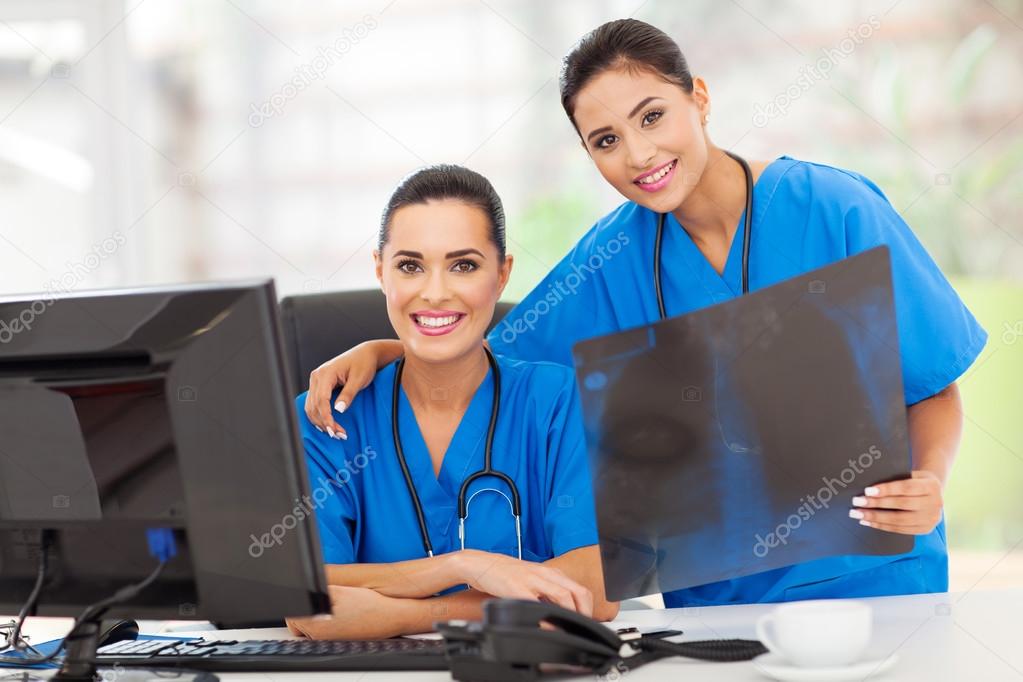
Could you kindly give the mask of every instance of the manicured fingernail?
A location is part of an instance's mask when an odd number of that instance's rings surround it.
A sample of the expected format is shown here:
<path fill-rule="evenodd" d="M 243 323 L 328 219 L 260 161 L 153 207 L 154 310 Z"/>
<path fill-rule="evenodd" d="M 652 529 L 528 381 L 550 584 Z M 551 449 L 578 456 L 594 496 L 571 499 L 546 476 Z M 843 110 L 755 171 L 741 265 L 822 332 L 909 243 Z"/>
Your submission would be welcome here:
<path fill-rule="evenodd" d="M 873 486 L 871 487 L 867 487 L 864 492 L 868 496 L 876 496 L 880 495 L 880 488 Z"/>
<path fill-rule="evenodd" d="M 324 432 L 324 429 L 318 426 L 316 426 L 314 425 L 317 430 L 322 433 Z"/>
<path fill-rule="evenodd" d="M 870 522 L 863 520 L 862 520 L 859 522 L 861 526 L 862 525 L 869 527 L 873 526 L 872 525 Z"/>
<path fill-rule="evenodd" d="M 344 432 L 339 432 L 341 431 L 337 432 L 338 437 L 343 440 L 347 440 L 348 438 L 347 434 Z"/>
<path fill-rule="evenodd" d="M 864 515 L 862 511 L 853 509 L 849 511 L 849 516 L 854 519 L 863 519 Z"/>
<path fill-rule="evenodd" d="M 866 498 L 862 496 L 857 496 L 852 499 L 852 503 L 856 506 L 866 506 L 867 502 Z"/>
<path fill-rule="evenodd" d="M 342 400 L 338 400 L 335 404 L 335 409 L 340 413 L 344 413 L 347 407 L 347 403 Z"/>
<path fill-rule="evenodd" d="M 336 437 L 335 433 L 332 428 L 328 427 L 327 430 L 328 435 L 332 438 L 336 438 Z"/>

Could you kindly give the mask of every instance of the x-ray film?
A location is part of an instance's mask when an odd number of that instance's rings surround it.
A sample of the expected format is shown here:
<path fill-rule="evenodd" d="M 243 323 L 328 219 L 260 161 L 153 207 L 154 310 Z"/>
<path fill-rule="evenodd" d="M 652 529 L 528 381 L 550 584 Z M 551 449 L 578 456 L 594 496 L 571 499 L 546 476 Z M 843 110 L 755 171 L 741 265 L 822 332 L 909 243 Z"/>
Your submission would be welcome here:
<path fill-rule="evenodd" d="M 602 559 L 608 598 L 617 600 L 731 579 L 835 555 L 887 555 L 911 551 L 914 537 L 871 529 L 848 517 L 852 498 L 876 483 L 907 477 L 911 470 L 900 359 L 888 249 L 879 247 L 834 264 L 694 313 L 577 343 L 574 354 L 596 500 Z"/>

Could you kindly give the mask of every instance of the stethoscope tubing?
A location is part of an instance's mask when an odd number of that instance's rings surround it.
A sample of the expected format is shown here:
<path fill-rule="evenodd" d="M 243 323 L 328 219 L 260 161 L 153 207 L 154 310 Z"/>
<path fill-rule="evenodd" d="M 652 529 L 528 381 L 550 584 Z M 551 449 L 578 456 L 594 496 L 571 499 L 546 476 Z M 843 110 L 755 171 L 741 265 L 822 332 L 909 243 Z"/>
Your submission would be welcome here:
<path fill-rule="evenodd" d="M 746 182 L 746 195 L 744 219 L 742 261 L 742 277 L 741 282 L 742 294 L 749 294 L 749 267 L 751 236 L 753 200 L 753 183 L 752 172 L 747 162 L 741 157 L 729 151 L 725 151 L 728 155 L 739 163 L 743 169 Z M 667 318 L 662 287 L 661 266 L 661 257 L 664 227 L 666 214 L 660 213 L 658 217 L 653 261 L 654 281 L 654 286 L 658 309 L 659 319 L 663 320 Z"/>
<path fill-rule="evenodd" d="M 492 460 L 493 444 L 500 407 L 501 375 L 496 359 L 489 348 L 484 348 L 493 376 L 493 393 L 491 410 L 486 440 L 483 469 L 470 474 L 461 484 L 457 499 L 458 509 L 460 546 L 465 549 L 465 538 L 464 525 L 468 515 L 468 505 L 471 500 L 466 498 L 469 487 L 473 482 L 485 477 L 497 478 L 507 486 L 511 494 L 509 502 L 515 520 L 518 549 L 518 557 L 522 559 L 521 524 L 521 504 L 519 492 L 515 483 L 507 474 L 494 469 Z M 392 436 L 397 457 L 415 512 L 425 553 L 429 557 L 434 556 L 433 548 L 422 505 L 407 464 L 401 441 L 398 422 L 399 395 L 405 360 L 403 356 L 399 361 L 395 374 L 392 395 Z"/>

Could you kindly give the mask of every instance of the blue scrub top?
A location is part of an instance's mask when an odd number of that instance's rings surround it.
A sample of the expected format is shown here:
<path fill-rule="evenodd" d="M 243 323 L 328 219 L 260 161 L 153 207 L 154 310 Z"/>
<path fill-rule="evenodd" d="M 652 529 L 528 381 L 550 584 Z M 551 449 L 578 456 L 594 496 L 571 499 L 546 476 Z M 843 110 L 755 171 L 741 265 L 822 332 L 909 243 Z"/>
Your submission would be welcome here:
<path fill-rule="evenodd" d="M 578 395 L 571 369 L 555 364 L 518 361 L 497 356 L 501 376 L 501 400 L 493 447 L 493 467 L 513 478 L 521 499 L 523 560 L 544 561 L 574 549 L 597 543 L 596 523 Z M 347 441 L 337 441 L 315 429 L 304 413 L 305 393 L 296 398 L 312 493 L 308 505 L 315 509 L 325 564 L 394 562 L 426 557 L 417 519 L 393 443 L 391 412 L 395 362 L 380 370 L 372 384 L 364 389 L 344 414 L 333 417 L 348 433 Z M 408 467 L 419 495 L 435 554 L 459 550 L 457 496 L 463 480 L 484 467 L 484 452 L 493 394 L 492 369 L 472 398 L 444 456 L 439 476 L 434 475 L 432 461 L 410 404 L 402 389 L 399 400 L 399 429 Z M 490 476 L 472 483 L 466 496 L 471 499 L 466 526 L 466 547 L 517 556 L 514 518 L 507 500 L 494 492 L 472 493 L 485 488 L 497 488 L 509 495 L 506 485 Z"/>
<path fill-rule="evenodd" d="M 749 266 L 750 290 L 766 287 L 880 245 L 889 246 L 906 405 L 910 405 L 934 395 L 960 377 L 980 353 L 988 337 L 909 228 L 876 185 L 858 173 L 781 156 L 765 168 L 755 185 Z M 572 364 L 571 347 L 580 340 L 658 321 L 652 266 L 657 214 L 629 201 L 598 221 L 538 286 L 495 327 L 488 338 L 493 349 L 508 356 Z M 860 597 L 947 591 L 948 581 L 944 519 L 931 534 L 916 537 L 912 552 L 891 556 L 838 556 L 664 594 L 666 606 L 773 602 L 799 599 Z M 668 316 L 676 316 L 741 295 L 742 231 L 737 232 L 721 276 L 716 272 L 674 217 L 667 215 L 661 260 L 665 305 Z"/>

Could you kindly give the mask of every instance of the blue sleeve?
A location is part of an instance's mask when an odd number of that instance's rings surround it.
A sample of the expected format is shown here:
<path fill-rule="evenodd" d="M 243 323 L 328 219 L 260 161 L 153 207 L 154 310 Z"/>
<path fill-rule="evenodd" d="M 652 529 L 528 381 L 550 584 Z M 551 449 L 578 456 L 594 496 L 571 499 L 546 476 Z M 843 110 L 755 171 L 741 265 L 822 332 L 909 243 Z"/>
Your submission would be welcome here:
<path fill-rule="evenodd" d="M 577 388 L 570 371 L 563 371 L 563 389 L 558 393 L 551 415 L 547 437 L 549 484 L 544 524 L 547 537 L 553 552 L 557 556 L 581 547 L 598 544 L 595 508 L 583 429 L 580 402 Z"/>
<path fill-rule="evenodd" d="M 357 529 L 357 509 L 349 484 L 337 478 L 338 470 L 331 462 L 330 453 L 340 453 L 343 446 L 315 428 L 305 415 L 304 408 L 306 393 L 296 399 L 301 434 L 311 491 L 308 504 L 314 511 L 318 528 L 324 564 L 347 564 L 356 562 L 355 539 Z"/>
<path fill-rule="evenodd" d="M 573 363 L 571 348 L 577 341 L 593 336 L 596 318 L 602 314 L 603 308 L 598 302 L 598 291 L 602 285 L 594 269 L 588 263 L 596 233 L 595 229 L 586 234 L 565 257 L 545 276 L 543 280 L 498 323 L 488 336 L 489 344 L 495 353 L 512 358 L 529 361 L 548 361 L 571 367 Z"/>
<path fill-rule="evenodd" d="M 906 405 L 911 405 L 934 395 L 958 379 L 980 354 L 987 340 L 987 334 L 967 308 L 912 231 L 886 199 L 880 189 L 869 180 L 860 176 L 862 189 L 844 217 L 848 253 L 855 254 L 883 244 L 889 246 L 893 281 L 894 295 Z"/>

